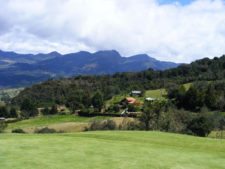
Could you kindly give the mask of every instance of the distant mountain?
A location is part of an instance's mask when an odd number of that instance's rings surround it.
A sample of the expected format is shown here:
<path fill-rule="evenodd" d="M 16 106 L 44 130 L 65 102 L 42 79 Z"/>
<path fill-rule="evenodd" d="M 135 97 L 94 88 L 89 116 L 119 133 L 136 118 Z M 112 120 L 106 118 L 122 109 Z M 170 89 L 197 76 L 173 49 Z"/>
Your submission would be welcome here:
<path fill-rule="evenodd" d="M 155 70 L 163 70 L 176 67 L 180 64 L 170 62 L 166 62 L 157 60 L 145 54 L 143 54 L 127 57 L 122 57 L 117 51 L 113 50 L 109 50 L 107 51 L 100 51 L 93 53 L 91 53 L 84 51 L 62 55 L 62 54 L 56 52 L 52 52 L 47 54 L 18 54 L 14 52 L 8 52 L 0 51 L 0 87 L 4 87 L 23 86 L 28 85 L 52 78 L 62 76 L 69 77 L 69 76 L 94 74 L 98 75 L 103 74 L 112 74 L 118 72 L 135 72 L 145 70 L 151 68 Z"/>

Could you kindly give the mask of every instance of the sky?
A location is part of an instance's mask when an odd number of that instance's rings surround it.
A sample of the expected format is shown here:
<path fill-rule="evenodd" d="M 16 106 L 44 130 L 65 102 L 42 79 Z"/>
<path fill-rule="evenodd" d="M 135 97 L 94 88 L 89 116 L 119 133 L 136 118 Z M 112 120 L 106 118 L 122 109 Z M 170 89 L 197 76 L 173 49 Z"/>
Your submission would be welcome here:
<path fill-rule="evenodd" d="M 53 51 L 57 51 L 64 54 L 83 50 L 93 52 L 100 50 L 117 50 L 123 56 L 128 56 L 145 53 L 160 60 L 187 63 L 205 57 L 211 58 L 225 54 L 225 0 L 119 0 L 0 0 L 1 7 L 0 14 L 0 50 L 13 51 L 21 53 L 47 53 Z"/>

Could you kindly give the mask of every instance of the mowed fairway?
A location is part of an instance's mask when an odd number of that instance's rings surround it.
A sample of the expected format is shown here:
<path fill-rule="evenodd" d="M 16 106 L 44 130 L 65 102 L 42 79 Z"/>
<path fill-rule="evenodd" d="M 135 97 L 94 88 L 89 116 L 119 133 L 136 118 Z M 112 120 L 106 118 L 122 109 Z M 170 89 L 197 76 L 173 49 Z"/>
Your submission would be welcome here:
<path fill-rule="evenodd" d="M 68 134 L 46 134 L 40 135 L 36 134 L 0 134 L 0 168 L 5 169 L 75 169 L 161 169 L 225 169 L 225 141 L 207 138 L 203 138 L 181 135 L 156 132 L 118 131 L 101 131 L 97 132 L 88 132 Z"/>

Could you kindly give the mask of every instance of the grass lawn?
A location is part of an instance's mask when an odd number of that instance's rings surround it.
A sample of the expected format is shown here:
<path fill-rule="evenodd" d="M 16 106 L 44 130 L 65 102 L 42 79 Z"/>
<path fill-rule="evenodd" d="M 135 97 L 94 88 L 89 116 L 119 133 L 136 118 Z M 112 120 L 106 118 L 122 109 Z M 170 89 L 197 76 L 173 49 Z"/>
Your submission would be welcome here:
<path fill-rule="evenodd" d="M 34 134 L 1 134 L 0 137 L 0 168 L 7 169 L 42 169 L 46 168 L 51 169 L 75 169 L 73 168 L 82 169 L 147 169 L 225 169 L 225 141 L 206 138 L 201 138 L 189 136 L 156 132 L 132 131 L 105 131 L 103 132 L 89 132 L 70 134 L 54 134 L 50 135 L 46 134 L 42 135 Z"/>
<path fill-rule="evenodd" d="M 167 93 L 165 89 L 157 89 L 155 90 L 147 90 L 145 93 L 145 97 L 149 97 L 159 99 L 165 99 L 165 97 L 164 97 Z"/>

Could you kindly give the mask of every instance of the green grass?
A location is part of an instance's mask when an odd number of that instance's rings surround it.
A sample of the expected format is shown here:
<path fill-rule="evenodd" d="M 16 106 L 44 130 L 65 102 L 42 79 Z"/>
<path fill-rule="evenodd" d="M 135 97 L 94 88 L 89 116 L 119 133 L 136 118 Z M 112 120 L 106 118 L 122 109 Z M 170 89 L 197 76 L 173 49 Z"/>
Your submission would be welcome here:
<path fill-rule="evenodd" d="M 162 99 L 166 98 L 164 97 L 167 93 L 165 89 L 157 89 L 155 90 L 147 90 L 145 93 L 145 97 L 149 97 L 158 99 Z"/>
<path fill-rule="evenodd" d="M 208 137 L 212 138 L 225 139 L 225 131 L 212 131 L 209 135 Z"/>
<path fill-rule="evenodd" d="M 25 135 L 13 134 L 2 134 L 0 141 L 0 160 L 1 168 L 8 169 L 42 169 L 46 168 L 51 169 L 75 169 L 73 168 L 82 169 L 147 169 L 225 169 L 225 141 L 206 138 L 201 138 L 189 136 L 156 132 L 138 132 L 134 131 L 130 132 L 105 131 L 103 132 L 88 132 L 72 134 L 57 134 L 47 135 L 29 134 Z"/>
<path fill-rule="evenodd" d="M 53 115 L 51 116 L 45 116 L 37 117 L 29 119 L 16 122 L 12 123 L 9 123 L 7 128 L 6 131 L 11 131 L 12 129 L 19 128 L 24 129 L 29 128 L 33 128 L 45 126 L 49 126 L 50 125 L 64 123 L 69 122 L 86 123 L 92 120 L 97 119 L 104 119 L 107 117 L 92 117 L 94 118 L 83 117 L 72 115 Z"/>
<path fill-rule="evenodd" d="M 185 89 L 187 90 L 191 87 L 192 83 L 188 83 L 184 84 Z"/>

